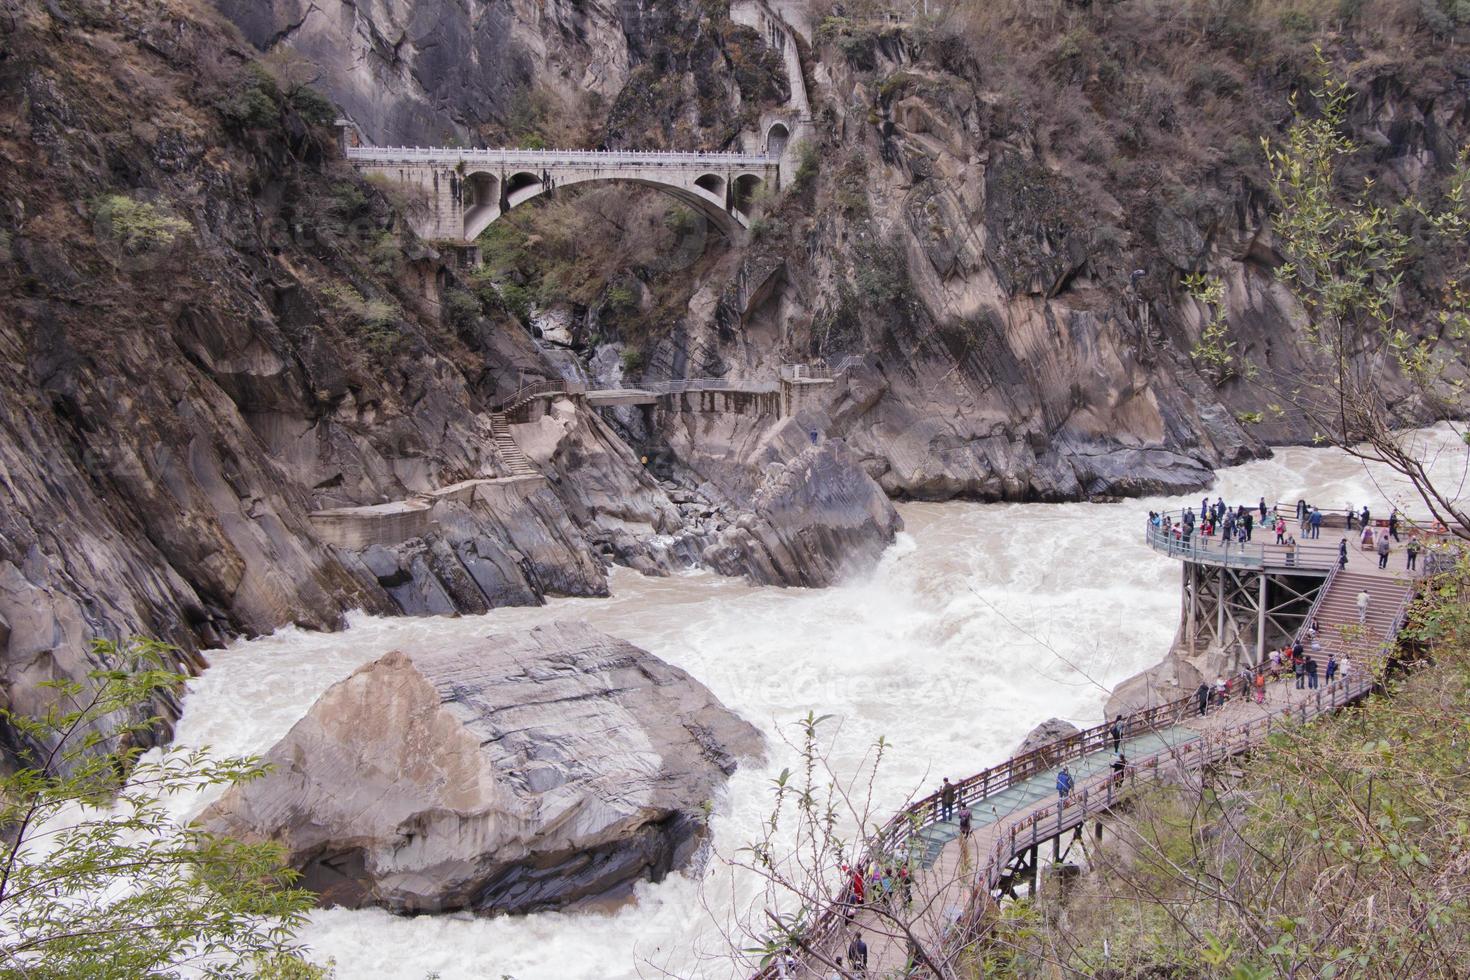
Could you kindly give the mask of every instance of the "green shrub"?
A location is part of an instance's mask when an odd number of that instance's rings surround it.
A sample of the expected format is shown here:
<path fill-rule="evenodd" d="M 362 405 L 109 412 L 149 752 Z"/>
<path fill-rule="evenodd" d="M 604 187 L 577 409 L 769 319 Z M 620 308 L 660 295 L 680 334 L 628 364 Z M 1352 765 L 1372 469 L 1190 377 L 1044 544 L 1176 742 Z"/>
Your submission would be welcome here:
<path fill-rule="evenodd" d="M 802 141 L 797 150 L 798 164 L 794 177 L 795 186 L 799 189 L 803 189 L 810 185 L 818 176 L 820 168 L 820 152 L 816 145 L 809 141 Z"/>
<path fill-rule="evenodd" d="M 625 373 L 632 374 L 638 372 L 643 366 L 643 355 L 639 350 L 632 348 L 625 348 L 620 355 L 620 361 L 622 368 Z"/>
<path fill-rule="evenodd" d="M 358 290 L 350 286 L 333 284 L 323 288 L 322 293 L 332 308 L 347 319 L 352 332 L 370 353 L 384 354 L 394 351 L 401 339 L 397 326 L 402 313 L 394 304 L 381 300 L 365 298 Z"/>
<path fill-rule="evenodd" d="M 383 276 L 389 276 L 396 272 L 403 258 L 403 250 L 397 237 L 392 232 L 384 231 L 376 236 L 367 253 L 368 262 L 376 273 Z"/>
<path fill-rule="evenodd" d="M 636 296 L 632 288 L 625 284 L 619 283 L 608 288 L 604 296 L 604 304 L 606 308 L 614 312 L 627 312 L 635 307 L 637 300 Z"/>
<path fill-rule="evenodd" d="M 480 315 L 481 309 L 480 301 L 473 293 L 463 290 L 450 290 L 443 297 L 443 313 L 448 322 L 461 327 L 470 324 Z"/>
<path fill-rule="evenodd" d="M 528 322 L 531 317 L 534 303 L 532 292 L 527 287 L 514 283 L 504 283 L 499 285 L 497 292 L 501 304 L 506 311 L 523 323 Z"/>
<path fill-rule="evenodd" d="M 293 92 L 289 100 L 292 107 L 302 119 L 312 126 L 329 126 L 336 120 L 336 111 L 334 105 L 324 96 L 311 87 L 303 87 Z"/>
<path fill-rule="evenodd" d="M 259 129 L 277 125 L 280 119 L 280 91 L 271 75 L 258 65 L 251 65 L 241 75 L 229 94 L 217 102 L 216 106 L 227 121 L 242 129 Z"/>
<path fill-rule="evenodd" d="M 192 229 L 188 222 L 155 205 L 120 194 L 111 194 L 100 198 L 93 207 L 99 230 L 120 244 L 130 254 L 164 250 Z"/>

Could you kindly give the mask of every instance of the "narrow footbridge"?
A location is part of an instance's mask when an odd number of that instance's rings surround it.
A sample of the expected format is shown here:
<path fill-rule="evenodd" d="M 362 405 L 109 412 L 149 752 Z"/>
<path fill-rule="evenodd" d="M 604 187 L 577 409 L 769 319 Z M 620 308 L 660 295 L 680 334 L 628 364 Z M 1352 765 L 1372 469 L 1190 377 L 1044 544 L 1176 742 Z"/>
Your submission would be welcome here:
<path fill-rule="evenodd" d="M 1375 686 L 1375 668 L 1392 649 L 1415 590 L 1414 571 L 1370 568 L 1360 553 L 1339 569 L 1336 549 L 1280 549 L 1273 544 L 1248 550 L 1246 560 L 1259 567 L 1277 563 L 1318 568 L 1322 584 L 1298 621 L 1303 639 L 1312 620 L 1318 621 L 1323 661 L 1329 651 L 1349 660 L 1344 672 L 1323 686 L 1297 690 L 1290 679 L 1272 680 L 1258 704 L 1245 674 L 1231 679 L 1225 699 L 1202 712 L 1193 694 L 1126 715 L 1119 743 L 1127 764 L 1120 772 L 1110 722 L 1010 758 L 958 783 L 954 812 L 966 804 L 972 811 L 973 833 L 962 840 L 954 813 L 944 813 L 938 793 L 913 802 L 867 838 L 856 869 L 909 867 L 913 899 L 902 907 L 850 904 L 846 884 L 833 868 L 834 892 L 821 906 L 808 909 L 807 928 L 791 944 L 808 973 L 825 977 L 859 930 L 869 947 L 868 977 L 910 975 L 910 950 L 895 915 L 950 969 L 965 948 L 984 937 L 995 903 L 1025 888 L 1035 890 L 1042 846 L 1050 842 L 1053 860 L 1062 860 L 1068 835 L 1079 840 L 1087 820 L 1098 820 L 1138 787 L 1190 770 L 1199 770 L 1259 747 L 1276 728 L 1302 723 L 1362 699 Z M 1054 783 L 1061 766 L 1068 765 L 1076 782 L 1068 798 L 1059 799 Z M 1344 594 L 1371 591 L 1370 614 L 1363 620 Z M 1206 559 L 1223 564 L 1243 561 L 1238 548 L 1228 557 L 1218 542 Z M 1169 554 L 1178 547 L 1150 531 L 1148 544 Z M 774 962 L 753 974 L 760 980 L 773 980 L 779 973 Z M 933 976 L 922 963 L 911 975 Z"/>
<path fill-rule="evenodd" d="M 617 181 L 656 188 L 702 214 L 726 235 L 749 226 L 749 209 L 759 188 L 780 189 L 782 155 L 786 145 L 785 129 L 778 124 L 767 135 L 764 153 L 487 149 L 412 147 L 345 146 L 346 159 L 364 174 L 377 175 L 410 189 L 412 220 L 421 238 L 470 245 L 493 222 L 519 205 L 562 188 L 597 181 Z"/>

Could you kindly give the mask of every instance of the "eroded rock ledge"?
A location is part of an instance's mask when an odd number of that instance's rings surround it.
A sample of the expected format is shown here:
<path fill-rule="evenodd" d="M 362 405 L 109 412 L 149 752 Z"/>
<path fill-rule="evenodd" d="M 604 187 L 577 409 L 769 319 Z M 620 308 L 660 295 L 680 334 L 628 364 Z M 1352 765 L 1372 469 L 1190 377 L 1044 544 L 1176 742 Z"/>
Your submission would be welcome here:
<path fill-rule="evenodd" d="M 331 687 L 265 758 L 276 768 L 260 780 L 233 788 L 201 818 L 209 830 L 247 839 L 277 839 L 323 905 L 380 906 L 402 913 L 456 911 L 523 913 L 622 896 L 638 879 L 657 879 L 690 861 L 705 833 L 704 812 L 740 759 L 761 754 L 762 737 L 688 674 L 629 644 L 581 624 L 558 623 L 521 633 L 492 636 L 448 648 L 390 652 Z"/>

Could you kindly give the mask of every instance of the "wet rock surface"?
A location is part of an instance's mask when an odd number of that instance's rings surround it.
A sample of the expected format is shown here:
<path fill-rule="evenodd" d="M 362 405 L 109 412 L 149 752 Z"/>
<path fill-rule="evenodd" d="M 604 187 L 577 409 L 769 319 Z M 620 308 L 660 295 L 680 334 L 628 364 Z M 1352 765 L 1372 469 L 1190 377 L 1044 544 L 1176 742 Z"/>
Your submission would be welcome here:
<path fill-rule="evenodd" d="M 527 912 L 622 896 L 639 880 L 657 879 L 690 861 L 704 835 L 706 811 L 738 764 L 763 752 L 760 735 L 686 673 L 631 645 L 579 624 L 560 623 L 523 633 L 488 636 L 472 644 L 388 653 L 330 688 L 265 758 L 276 769 L 259 780 L 233 788 L 202 816 L 205 827 L 236 836 L 279 841 L 324 905 L 381 906 L 399 912 Z"/>

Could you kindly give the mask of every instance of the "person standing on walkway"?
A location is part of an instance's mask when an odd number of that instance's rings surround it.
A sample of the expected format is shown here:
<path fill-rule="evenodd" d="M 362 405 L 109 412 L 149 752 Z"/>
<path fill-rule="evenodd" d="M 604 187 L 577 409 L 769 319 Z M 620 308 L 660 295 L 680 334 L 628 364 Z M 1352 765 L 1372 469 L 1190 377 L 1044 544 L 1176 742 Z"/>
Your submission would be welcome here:
<path fill-rule="evenodd" d="M 1356 601 L 1359 623 L 1362 624 L 1366 623 L 1371 598 L 1369 593 L 1364 589 L 1358 593 Z"/>
<path fill-rule="evenodd" d="M 1275 526 L 1276 540 L 1276 545 L 1283 545 L 1286 529 L 1286 523 L 1284 518 L 1278 516 Z"/>
<path fill-rule="evenodd" d="M 1386 569 L 1390 552 L 1389 535 L 1386 533 L 1380 536 L 1377 542 L 1376 548 L 1378 556 L 1378 569 Z"/>
<path fill-rule="evenodd" d="M 1399 518 L 1397 509 L 1393 509 L 1388 522 L 1388 529 L 1389 533 L 1396 542 L 1400 540 L 1398 531 L 1399 525 Z"/>
<path fill-rule="evenodd" d="M 1060 800 L 1066 800 L 1069 796 L 1072 790 L 1074 783 L 1073 778 L 1065 765 L 1059 772 L 1056 779 L 1056 786 Z"/>
<path fill-rule="evenodd" d="M 1412 537 L 1406 547 L 1406 570 L 1417 570 L 1417 558 L 1419 551 L 1419 544 L 1416 538 Z"/>
<path fill-rule="evenodd" d="M 1370 527 L 1371 523 L 1371 517 L 1369 508 L 1366 504 L 1362 509 L 1361 514 L 1361 523 L 1364 528 Z"/>
<path fill-rule="evenodd" d="M 1320 510 L 1314 507 L 1311 513 L 1310 520 L 1310 537 L 1316 539 L 1320 537 L 1320 532 L 1322 521 L 1322 516 Z"/>
<path fill-rule="evenodd" d="M 941 806 L 941 819 L 947 821 L 952 818 L 955 800 L 955 786 L 950 782 L 949 777 L 944 777 L 940 794 Z"/>
<path fill-rule="evenodd" d="M 1196 696 L 1198 703 L 1198 714 L 1203 717 L 1207 712 L 1210 693 L 1210 689 L 1209 685 L 1202 681 L 1196 691 Z"/>
<path fill-rule="evenodd" d="M 1348 557 L 1349 553 L 1346 536 L 1340 540 L 1338 560 L 1339 569 L 1345 569 L 1348 563 Z"/>
<path fill-rule="evenodd" d="M 968 839 L 972 829 L 972 812 L 968 805 L 962 805 L 958 813 L 959 831 L 962 839 Z"/>
<path fill-rule="evenodd" d="M 1305 657 L 1294 656 L 1293 661 L 1293 671 L 1295 679 L 1295 687 L 1298 691 L 1304 689 L 1306 674 Z"/>
<path fill-rule="evenodd" d="M 1339 664 L 1338 664 L 1335 654 L 1329 654 L 1328 661 L 1325 670 L 1325 677 L 1326 683 L 1330 686 L 1333 682 L 1339 670 Z"/>
<path fill-rule="evenodd" d="M 1299 498 L 1296 504 L 1296 518 L 1300 526 L 1304 529 L 1306 525 L 1307 515 L 1307 505 L 1305 500 Z"/>
<path fill-rule="evenodd" d="M 1267 504 L 1264 496 L 1261 496 L 1259 503 L 1259 507 L 1260 521 L 1262 525 L 1265 525 L 1267 518 Z"/>
<path fill-rule="evenodd" d="M 1346 526 L 1348 530 L 1352 530 L 1354 526 L 1355 512 L 1351 503 L 1349 502 L 1346 506 L 1345 510 L 1346 514 Z"/>
<path fill-rule="evenodd" d="M 1306 668 L 1308 683 L 1308 688 L 1314 690 L 1318 688 L 1319 671 L 1318 664 L 1315 657 L 1309 655 L 1306 659 Z"/>
<path fill-rule="evenodd" d="M 1251 540 L 1254 522 L 1254 516 L 1248 511 L 1242 516 L 1243 534 L 1243 540 L 1248 543 Z"/>
<path fill-rule="evenodd" d="M 1124 727 L 1123 716 L 1120 712 L 1115 718 L 1110 730 L 1114 751 L 1119 751 L 1124 732 Z"/>
<path fill-rule="evenodd" d="M 834 958 L 834 970 L 828 974 L 828 980 L 843 980 L 848 975 L 844 968 L 844 958 L 841 954 Z"/>
<path fill-rule="evenodd" d="M 868 956 L 868 948 L 862 937 L 862 932 L 856 931 L 846 953 L 854 975 L 858 977 L 865 977 L 867 972 Z"/>
<path fill-rule="evenodd" d="M 1114 785 L 1118 786 L 1122 785 L 1127 766 L 1126 757 L 1123 753 L 1119 752 L 1116 758 L 1110 765 Z"/>
<path fill-rule="evenodd" d="M 1215 698 L 1217 705 L 1223 707 L 1226 702 L 1228 691 L 1228 685 L 1223 676 L 1217 676 L 1214 685 Z"/>
<path fill-rule="evenodd" d="M 1339 666 L 1339 674 L 1342 680 L 1346 682 L 1350 675 L 1351 669 L 1351 665 L 1349 657 L 1345 655 L 1342 659 Z"/>
<path fill-rule="evenodd" d="M 1264 669 L 1258 669 L 1255 674 L 1254 679 L 1255 698 L 1258 705 L 1264 705 L 1266 686 L 1266 677 Z"/>

